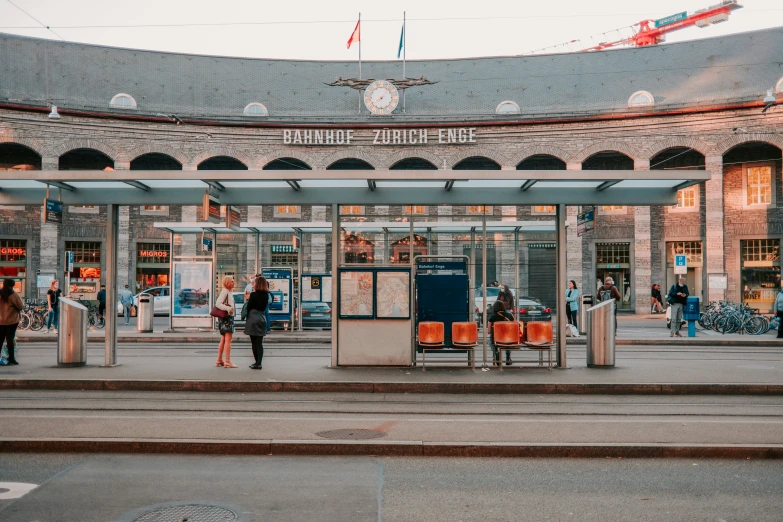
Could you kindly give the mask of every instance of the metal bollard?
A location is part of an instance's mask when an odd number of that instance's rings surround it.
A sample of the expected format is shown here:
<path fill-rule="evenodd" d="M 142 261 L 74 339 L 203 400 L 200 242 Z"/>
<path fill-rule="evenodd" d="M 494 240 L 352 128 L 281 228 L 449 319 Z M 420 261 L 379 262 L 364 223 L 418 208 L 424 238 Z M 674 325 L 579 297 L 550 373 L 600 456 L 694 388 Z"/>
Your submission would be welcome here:
<path fill-rule="evenodd" d="M 64 367 L 85 366 L 87 357 L 87 341 L 88 311 L 86 307 L 69 298 L 61 297 L 60 302 L 58 345 L 58 366 Z"/>
<path fill-rule="evenodd" d="M 586 312 L 587 332 L 586 336 L 587 346 L 587 366 L 592 368 L 609 367 L 615 367 L 615 331 L 616 319 L 615 315 L 616 303 L 614 299 L 610 299 L 590 308 Z"/>

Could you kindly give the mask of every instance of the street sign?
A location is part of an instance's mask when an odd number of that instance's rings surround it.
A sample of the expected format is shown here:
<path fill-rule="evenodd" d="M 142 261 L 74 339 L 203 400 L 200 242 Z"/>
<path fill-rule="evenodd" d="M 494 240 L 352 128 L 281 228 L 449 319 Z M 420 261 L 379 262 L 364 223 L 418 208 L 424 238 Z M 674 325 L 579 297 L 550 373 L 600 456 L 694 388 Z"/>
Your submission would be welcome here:
<path fill-rule="evenodd" d="M 212 247 L 213 243 L 212 239 L 210 239 L 205 237 L 203 238 L 202 239 L 202 250 L 206 252 L 212 252 Z"/>
<path fill-rule="evenodd" d="M 674 274 L 687 274 L 687 255 L 675 255 L 675 261 Z"/>
<path fill-rule="evenodd" d="M 580 236 L 587 232 L 593 231 L 595 228 L 595 207 L 583 207 L 584 211 L 577 215 L 577 235 Z"/>
<path fill-rule="evenodd" d="M 61 201 L 46 198 L 44 204 L 45 208 L 44 219 L 44 223 L 53 223 L 60 224 L 62 223 L 63 205 Z"/>
<path fill-rule="evenodd" d="M 240 223 L 241 217 L 239 208 L 231 205 L 227 205 L 226 208 L 226 228 L 227 228 L 233 231 L 238 231 L 240 227 Z"/>
<path fill-rule="evenodd" d="M 687 18 L 687 12 L 681 12 L 676 14 L 672 15 L 656 20 L 655 20 L 654 24 L 656 28 L 672 24 L 673 23 L 681 21 Z"/>
<path fill-rule="evenodd" d="M 421 261 L 417 263 L 417 271 L 432 270 L 466 271 L 466 261 L 456 261 L 434 262 L 423 262 Z"/>
<path fill-rule="evenodd" d="M 212 195 L 207 191 L 204 196 L 202 206 L 202 217 L 203 221 L 208 221 L 216 224 L 220 223 L 220 203 L 218 198 Z"/>

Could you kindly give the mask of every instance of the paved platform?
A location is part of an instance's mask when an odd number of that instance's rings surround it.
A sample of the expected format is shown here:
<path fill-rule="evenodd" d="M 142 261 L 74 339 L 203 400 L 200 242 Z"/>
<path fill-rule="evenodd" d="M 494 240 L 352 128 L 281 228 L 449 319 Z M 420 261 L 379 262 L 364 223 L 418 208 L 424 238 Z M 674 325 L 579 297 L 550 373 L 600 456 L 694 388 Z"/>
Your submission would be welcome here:
<path fill-rule="evenodd" d="M 615 393 L 783 393 L 783 347 L 736 346 L 732 347 L 688 347 L 632 346 L 618 348 L 615 368 L 591 369 L 586 367 L 584 347 L 570 346 L 567 353 L 569 369 L 549 370 L 535 367 L 507 368 L 501 374 L 495 366 L 473 372 L 466 366 L 443 363 L 438 367 L 438 355 L 433 355 L 426 372 L 419 367 L 389 368 L 330 368 L 330 349 L 318 345 L 267 348 L 262 371 L 248 369 L 253 358 L 247 345 L 235 346 L 231 360 L 240 367 L 235 369 L 215 368 L 216 347 L 215 343 L 122 345 L 118 350 L 118 367 L 102 367 L 105 352 L 97 347 L 88 349 L 88 366 L 73 368 L 57 368 L 55 343 L 22 345 L 19 351 L 20 366 L 0 367 L 0 388 L 244 391 L 363 391 L 381 393 L 432 392 L 461 393 Z M 536 353 L 524 353 L 514 356 L 537 362 Z"/>

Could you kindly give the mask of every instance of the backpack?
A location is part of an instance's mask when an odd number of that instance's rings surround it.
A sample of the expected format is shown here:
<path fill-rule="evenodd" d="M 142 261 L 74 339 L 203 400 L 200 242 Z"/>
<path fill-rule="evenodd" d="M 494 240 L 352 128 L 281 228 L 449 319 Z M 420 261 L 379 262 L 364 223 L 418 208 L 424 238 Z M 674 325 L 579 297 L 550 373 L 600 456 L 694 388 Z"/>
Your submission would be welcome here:
<path fill-rule="evenodd" d="M 566 327 L 566 337 L 572 337 L 574 338 L 579 337 L 579 333 L 577 328 L 573 325 L 571 324 L 567 324 Z"/>
<path fill-rule="evenodd" d="M 674 291 L 676 285 L 672 285 L 672 286 L 667 294 L 666 298 L 667 302 L 671 305 L 675 303 L 675 299 L 674 295 L 675 295 Z"/>
<path fill-rule="evenodd" d="M 607 290 L 602 286 L 600 291 L 599 294 L 599 301 L 601 302 L 606 301 L 612 299 L 612 297 L 611 288 Z"/>

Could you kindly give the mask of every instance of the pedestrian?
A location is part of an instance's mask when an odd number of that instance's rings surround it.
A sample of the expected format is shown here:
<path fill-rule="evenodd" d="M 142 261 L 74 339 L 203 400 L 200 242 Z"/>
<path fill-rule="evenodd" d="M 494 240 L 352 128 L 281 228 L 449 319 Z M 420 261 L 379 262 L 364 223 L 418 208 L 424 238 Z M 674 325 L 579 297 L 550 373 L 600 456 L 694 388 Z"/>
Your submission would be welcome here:
<path fill-rule="evenodd" d="M 226 311 L 228 315 L 224 318 L 219 320 L 218 325 L 221 336 L 221 340 L 219 345 L 216 366 L 230 368 L 238 368 L 230 360 L 231 345 L 234 331 L 234 316 L 235 312 L 234 305 L 234 300 L 231 292 L 234 287 L 234 279 L 230 276 L 224 276 L 222 283 L 223 287 L 215 302 L 215 307 L 221 310 Z M 225 353 L 225 363 L 223 359 Z"/>
<path fill-rule="evenodd" d="M 101 318 L 104 316 L 106 307 L 106 292 L 105 285 L 102 284 L 100 287 L 100 291 L 97 293 L 98 307 L 98 314 Z"/>
<path fill-rule="evenodd" d="M 262 369 L 262 361 L 264 352 L 263 345 L 263 339 L 267 332 L 264 313 L 267 308 L 269 297 L 269 288 L 268 283 L 263 276 L 258 276 L 255 280 L 254 289 L 247 302 L 247 318 L 244 333 L 250 336 L 252 352 L 255 360 L 254 364 L 250 365 L 250 369 Z"/>
<path fill-rule="evenodd" d="M 50 288 L 47 292 L 48 313 L 47 322 L 47 333 L 51 333 L 52 329 L 52 324 L 54 324 L 54 330 L 57 334 L 59 326 L 58 318 L 59 310 L 59 303 L 62 292 L 59 286 L 59 281 L 55 279 L 50 283 Z"/>
<path fill-rule="evenodd" d="M 503 302 L 506 311 L 513 315 L 515 308 L 515 298 L 513 294 L 507 285 L 500 285 L 500 291 L 497 299 Z"/>
<path fill-rule="evenodd" d="M 597 294 L 600 293 L 601 288 L 603 285 L 603 284 L 599 277 L 596 282 Z"/>
<path fill-rule="evenodd" d="M 651 291 L 651 314 L 659 313 L 663 313 L 662 298 L 659 284 L 653 284 Z M 658 311 L 656 313 L 656 307 Z"/>
<path fill-rule="evenodd" d="M 680 331 L 683 314 L 683 308 L 687 301 L 689 291 L 684 277 L 680 277 L 677 284 L 672 285 L 667 295 L 667 299 L 671 305 L 671 328 L 670 337 L 682 337 Z"/>
<path fill-rule="evenodd" d="M 130 324 L 131 309 L 134 303 L 133 295 L 129 289 L 129 285 L 126 284 L 123 291 L 120 294 L 120 302 L 123 308 L 123 312 L 125 320 L 125 326 Z"/>
<path fill-rule="evenodd" d="M 617 313 L 617 309 L 622 299 L 622 297 L 618 289 L 614 285 L 613 277 L 606 277 L 603 285 L 598 288 L 598 299 L 600 303 L 614 298 L 616 304 L 614 312 L 615 318 L 615 335 L 617 331 L 617 321 L 616 317 Z"/>
<path fill-rule="evenodd" d="M 491 309 L 491 313 L 487 319 L 490 331 L 490 342 L 493 353 L 493 364 L 497 366 L 501 365 L 501 355 L 494 342 L 494 322 L 510 321 L 514 321 L 513 317 L 506 311 L 503 302 L 497 299 L 493 304 Z M 511 365 L 511 355 L 509 350 L 506 350 L 506 365 Z"/>
<path fill-rule="evenodd" d="M 14 292 L 15 281 L 12 279 L 4 279 L 2 289 L 0 292 L 0 351 L 4 342 L 8 352 L 7 365 L 18 365 L 16 358 L 16 353 L 15 334 L 21 318 L 20 312 L 24 309 L 24 305 L 18 294 Z"/>
<path fill-rule="evenodd" d="M 251 293 L 254 291 L 255 283 L 256 279 L 259 276 L 255 275 L 250 277 L 249 281 L 244 290 L 245 303 L 246 302 L 247 302 Z"/>
<path fill-rule="evenodd" d="M 568 284 L 568 288 L 566 291 L 566 313 L 568 322 L 578 330 L 578 325 L 577 321 L 579 304 L 579 291 L 575 281 L 571 280 Z"/>
<path fill-rule="evenodd" d="M 775 304 L 775 308 L 776 316 L 780 319 L 778 323 L 778 330 L 777 337 L 778 339 L 783 338 L 783 289 L 782 287 L 776 298 Z"/>

